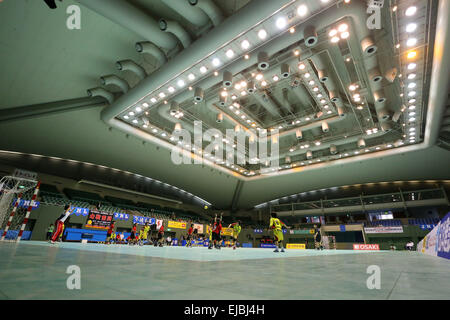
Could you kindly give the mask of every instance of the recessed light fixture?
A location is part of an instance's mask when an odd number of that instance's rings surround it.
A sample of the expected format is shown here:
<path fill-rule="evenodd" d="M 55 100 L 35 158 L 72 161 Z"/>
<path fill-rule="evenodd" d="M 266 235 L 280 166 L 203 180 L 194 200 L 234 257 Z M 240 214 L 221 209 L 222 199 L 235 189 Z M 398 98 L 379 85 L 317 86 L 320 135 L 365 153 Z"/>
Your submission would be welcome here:
<path fill-rule="evenodd" d="M 284 29 L 286 27 L 287 23 L 286 19 L 283 17 L 281 17 L 276 20 L 276 26 L 280 29 Z"/>
<path fill-rule="evenodd" d="M 176 90 L 171 86 L 169 88 L 168 86 L 168 90 L 171 94 L 172 93 Z"/>
<path fill-rule="evenodd" d="M 407 25 L 406 28 L 406 32 L 410 33 L 414 32 L 417 28 L 417 24 L 415 23 L 411 23 Z"/>
<path fill-rule="evenodd" d="M 406 43 L 407 46 L 410 47 L 415 46 L 417 43 L 417 39 L 415 38 L 409 38 Z"/>
<path fill-rule="evenodd" d="M 220 59 L 216 58 L 215 57 L 212 61 L 212 64 L 217 67 L 217 65 L 218 67 L 221 63 Z"/>
<path fill-rule="evenodd" d="M 259 30 L 258 35 L 258 37 L 262 40 L 263 40 L 267 37 L 267 33 L 264 29 L 260 29 L 262 30 Z"/>
<path fill-rule="evenodd" d="M 303 5 L 300 5 L 297 9 L 297 13 L 300 17 L 304 17 L 308 12 L 308 10 L 307 6 L 302 4 Z"/>
<path fill-rule="evenodd" d="M 417 66 L 417 64 L 415 63 L 411 63 L 407 66 L 408 70 L 414 70 Z"/>
<path fill-rule="evenodd" d="M 179 87 L 181 88 L 185 86 L 185 84 L 184 80 L 180 79 L 177 81 L 178 88 Z"/>
<path fill-rule="evenodd" d="M 232 58 L 234 55 L 234 51 L 232 49 L 228 49 L 226 52 L 226 56 L 229 58 Z"/>
<path fill-rule="evenodd" d="M 250 47 L 250 44 L 248 40 L 243 40 L 241 43 L 241 47 L 246 50 L 247 49 Z"/>
<path fill-rule="evenodd" d="M 413 16 L 417 11 L 417 7 L 413 6 L 410 7 L 409 6 L 405 12 L 405 15 L 408 16 Z"/>

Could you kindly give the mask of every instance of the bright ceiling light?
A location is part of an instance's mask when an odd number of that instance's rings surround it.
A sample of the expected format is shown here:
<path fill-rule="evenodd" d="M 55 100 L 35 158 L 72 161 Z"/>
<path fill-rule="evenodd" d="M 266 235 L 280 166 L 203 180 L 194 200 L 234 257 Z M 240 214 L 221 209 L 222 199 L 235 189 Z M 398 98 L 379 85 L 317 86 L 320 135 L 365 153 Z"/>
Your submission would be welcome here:
<path fill-rule="evenodd" d="M 416 57 L 417 56 L 417 52 L 416 51 L 412 51 L 408 53 L 407 56 L 408 59 L 412 59 Z"/>
<path fill-rule="evenodd" d="M 165 93 L 164 92 L 160 92 L 159 95 L 160 98 L 164 98 L 165 97 Z"/>
<path fill-rule="evenodd" d="M 409 69 L 407 70 L 413 70 L 417 67 L 416 63 L 410 63 L 407 68 Z"/>
<path fill-rule="evenodd" d="M 410 128 L 409 131 L 412 132 L 416 130 L 415 128 Z"/>
<path fill-rule="evenodd" d="M 336 29 L 332 29 L 331 31 L 330 29 L 329 36 L 329 37 L 333 37 L 337 35 L 337 33 L 338 33 Z"/>
<path fill-rule="evenodd" d="M 134 119 L 132 122 L 136 124 L 138 123 L 138 120 Z"/>
<path fill-rule="evenodd" d="M 226 56 L 231 59 L 234 55 L 234 51 L 231 49 L 230 49 L 226 51 Z"/>
<path fill-rule="evenodd" d="M 216 58 L 215 57 L 212 61 L 212 64 L 217 67 L 217 65 L 218 67 L 221 63 L 220 59 Z"/>
<path fill-rule="evenodd" d="M 264 40 L 267 36 L 267 32 L 263 29 L 261 29 L 258 33 L 258 37 L 262 40 Z"/>
<path fill-rule="evenodd" d="M 237 84 L 236 83 L 234 87 L 236 90 L 240 90 L 241 89 L 241 85 L 238 83 Z"/>
<path fill-rule="evenodd" d="M 300 17 L 304 17 L 308 12 L 308 7 L 305 5 L 304 4 L 300 5 L 297 9 L 297 13 Z"/>
<path fill-rule="evenodd" d="M 411 117 L 416 115 L 416 113 L 415 112 L 411 112 L 410 111 L 409 116 L 411 116 Z"/>
<path fill-rule="evenodd" d="M 182 88 L 183 86 L 184 88 L 185 84 L 184 80 L 181 79 L 177 81 L 177 83 L 178 87 Z"/>
<path fill-rule="evenodd" d="M 350 36 L 349 32 L 343 32 L 342 34 L 341 32 L 341 37 L 342 39 L 346 39 Z"/>
<path fill-rule="evenodd" d="M 408 47 L 411 47 L 416 45 L 417 43 L 417 39 L 415 38 L 409 38 L 406 43 Z"/>
<path fill-rule="evenodd" d="M 416 92 L 414 91 L 412 91 L 407 94 L 409 95 L 407 96 L 412 97 L 416 95 Z"/>
<path fill-rule="evenodd" d="M 272 81 L 276 81 L 275 82 L 279 80 L 279 77 L 276 75 L 274 75 L 272 79 L 274 80 Z"/>
<path fill-rule="evenodd" d="M 332 43 L 336 43 L 339 42 L 340 38 L 336 36 L 332 38 L 331 41 Z"/>
<path fill-rule="evenodd" d="M 411 23 L 407 25 L 406 28 L 406 32 L 410 33 L 414 32 L 417 28 L 417 24 L 415 23 Z"/>
<path fill-rule="evenodd" d="M 311 76 L 310 73 L 306 73 L 304 76 L 305 78 L 309 78 Z"/>
<path fill-rule="evenodd" d="M 188 79 L 191 81 L 195 80 L 195 75 L 191 73 L 191 74 L 188 75 Z"/>
<path fill-rule="evenodd" d="M 169 88 L 168 86 L 168 90 L 171 94 L 172 93 L 175 91 L 174 87 L 170 86 Z"/>
<path fill-rule="evenodd" d="M 261 87 L 262 85 L 263 87 L 267 85 L 267 82 L 266 81 L 262 81 L 261 83 Z"/>
<path fill-rule="evenodd" d="M 408 10 L 405 11 L 405 15 L 407 16 L 411 16 L 415 14 L 417 11 L 417 7 L 413 6 L 410 7 L 406 9 Z"/>
<path fill-rule="evenodd" d="M 276 20 L 276 24 L 277 28 L 282 29 L 284 29 L 286 27 L 287 23 L 286 19 L 283 17 L 281 17 Z"/>
<path fill-rule="evenodd" d="M 250 46 L 250 44 L 248 40 L 243 40 L 241 43 L 241 47 L 245 50 L 249 48 Z"/>
<path fill-rule="evenodd" d="M 264 77 L 263 76 L 260 72 L 259 74 L 257 74 L 255 78 L 257 79 L 255 80 L 260 80 Z"/>
<path fill-rule="evenodd" d="M 149 100 L 153 103 L 156 103 L 157 101 L 157 99 L 153 97 Z"/>
<path fill-rule="evenodd" d="M 409 84 L 408 87 L 408 88 L 412 89 L 416 87 L 416 83 L 413 82 Z"/>
<path fill-rule="evenodd" d="M 289 30 L 291 34 L 295 33 L 295 28 L 293 27 L 292 26 Z"/>
<path fill-rule="evenodd" d="M 301 63 L 298 65 L 298 67 L 300 70 L 304 70 L 306 68 L 305 64 Z"/>
<path fill-rule="evenodd" d="M 124 119 L 129 119 L 129 117 L 130 116 L 126 115 L 125 114 Z"/>
<path fill-rule="evenodd" d="M 338 31 L 342 33 L 342 32 L 346 32 L 348 29 L 348 25 L 344 23 L 342 24 L 338 27 Z"/>
<path fill-rule="evenodd" d="M 408 79 L 413 80 L 411 79 L 415 79 L 416 75 L 417 74 L 412 73 L 408 75 Z"/>
<path fill-rule="evenodd" d="M 350 85 L 349 88 L 350 91 L 355 91 L 356 90 L 356 86 L 354 85 Z"/>
<path fill-rule="evenodd" d="M 408 109 L 411 110 L 415 110 L 416 106 L 415 105 L 411 105 L 411 107 L 410 105 Z"/>
<path fill-rule="evenodd" d="M 207 72 L 207 68 L 205 66 L 201 66 L 203 67 L 200 67 L 200 72 L 202 73 L 206 73 Z"/>
<path fill-rule="evenodd" d="M 245 81 L 241 81 L 240 86 L 242 87 L 246 87 L 247 86 L 247 82 Z"/>

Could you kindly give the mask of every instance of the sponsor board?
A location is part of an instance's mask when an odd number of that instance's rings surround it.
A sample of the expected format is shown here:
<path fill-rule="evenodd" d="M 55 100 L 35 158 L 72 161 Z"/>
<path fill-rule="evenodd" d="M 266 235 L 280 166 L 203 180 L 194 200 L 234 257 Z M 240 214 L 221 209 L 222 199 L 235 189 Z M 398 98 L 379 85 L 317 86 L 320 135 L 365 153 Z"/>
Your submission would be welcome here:
<path fill-rule="evenodd" d="M 222 228 L 221 235 L 224 236 L 232 236 L 233 232 L 233 229 L 231 228 Z"/>
<path fill-rule="evenodd" d="M 168 224 L 168 228 L 185 229 L 186 229 L 186 222 L 182 222 L 170 221 L 169 219 Z"/>
<path fill-rule="evenodd" d="M 401 226 L 397 226 L 395 227 L 376 227 L 364 228 L 365 233 L 367 234 L 392 233 L 403 233 L 403 227 Z"/>
<path fill-rule="evenodd" d="M 34 180 L 38 180 L 37 179 L 38 174 L 34 172 L 29 171 L 20 169 L 15 169 L 13 173 L 13 176 L 19 178 Z"/>
<path fill-rule="evenodd" d="M 380 250 L 379 248 L 379 244 L 353 244 L 353 250 L 368 250 L 373 251 Z"/>
<path fill-rule="evenodd" d="M 436 228 L 439 228 L 437 234 L 437 241 L 436 245 L 437 249 L 437 256 L 448 259 L 450 259 L 450 213 L 448 213 L 441 221 L 438 227 Z"/>
<path fill-rule="evenodd" d="M 194 224 L 194 229 L 197 229 L 198 230 L 198 234 L 203 234 L 203 229 L 204 231 L 203 224 Z"/>
<path fill-rule="evenodd" d="M 298 244 L 290 243 L 286 245 L 286 248 L 289 249 L 304 249 L 302 250 L 306 249 L 306 245 L 304 244 Z"/>

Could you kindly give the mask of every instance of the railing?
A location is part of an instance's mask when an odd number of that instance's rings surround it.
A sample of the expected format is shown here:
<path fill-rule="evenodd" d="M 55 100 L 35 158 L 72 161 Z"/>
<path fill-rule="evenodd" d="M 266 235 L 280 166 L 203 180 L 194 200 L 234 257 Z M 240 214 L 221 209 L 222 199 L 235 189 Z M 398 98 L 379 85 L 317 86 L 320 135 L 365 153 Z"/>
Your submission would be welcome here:
<path fill-rule="evenodd" d="M 405 191 L 401 191 L 393 193 L 373 195 L 361 195 L 358 197 L 354 197 L 335 199 L 324 199 L 306 202 L 299 202 L 271 205 L 271 210 L 280 213 L 285 216 L 290 215 L 337 213 L 345 211 L 350 212 L 360 211 L 363 212 L 380 209 L 391 209 L 430 205 L 449 205 L 447 197 L 442 189 L 425 189 L 427 190 Z"/>

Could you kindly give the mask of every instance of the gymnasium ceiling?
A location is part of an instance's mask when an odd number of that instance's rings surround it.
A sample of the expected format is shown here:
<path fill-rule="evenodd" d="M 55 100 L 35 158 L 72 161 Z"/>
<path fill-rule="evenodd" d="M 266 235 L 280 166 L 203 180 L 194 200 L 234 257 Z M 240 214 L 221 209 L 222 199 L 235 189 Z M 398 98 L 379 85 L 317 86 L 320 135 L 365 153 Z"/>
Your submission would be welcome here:
<path fill-rule="evenodd" d="M 327 17 L 335 16 L 347 6 L 340 1 L 277 1 L 253 13 L 248 9 L 258 1 L 213 1 L 224 19 L 215 16 L 214 23 L 200 8 L 181 14 L 166 4 L 171 0 L 113 0 L 109 4 L 126 2 L 155 21 L 162 19 L 179 22 L 187 49 L 172 34 L 162 31 L 153 37 L 169 61 L 164 63 L 157 54 L 138 53 L 134 47 L 137 42 L 150 41 L 131 29 L 139 19 L 129 13 L 127 24 L 114 22 L 114 11 L 98 13 L 79 4 L 87 1 L 56 1 L 58 8 L 50 11 L 43 1 L 3 0 L 0 4 L 0 58 L 2 62 L 0 77 L 0 149 L 76 160 L 124 170 L 163 181 L 192 193 L 220 208 L 246 208 L 290 194 L 336 186 L 395 180 L 450 179 L 450 154 L 445 130 L 432 143 L 427 140 L 427 131 L 445 124 L 447 98 L 443 106 L 432 106 L 432 112 L 439 108 L 440 115 L 428 116 L 438 1 L 384 1 L 382 30 L 364 31 L 347 18 L 328 21 Z M 266 161 L 250 161 L 248 149 L 244 150 L 247 162 L 233 167 L 217 161 L 204 164 L 176 165 L 171 161 L 170 137 L 176 123 L 187 129 L 193 125 L 193 120 L 202 120 L 203 129 L 235 130 L 278 129 L 279 163 L 274 173 L 262 175 L 268 167 Z M 75 4 L 81 6 L 81 30 L 70 30 L 66 27 L 67 7 Z M 143 68 L 148 76 L 142 80 L 137 73 L 117 70 L 116 62 L 121 60 L 131 60 Z M 86 90 L 98 86 L 114 94 L 110 102 L 98 97 L 87 98 Z M 117 75 L 130 87 L 125 88 L 112 84 L 102 84 L 100 76 Z M 197 52 L 208 52 L 206 60 L 197 59 L 190 69 L 183 69 L 179 54 L 187 62 Z M 230 23 L 233 17 L 242 19 L 241 12 L 247 12 L 248 20 L 240 33 Z M 361 35 L 370 36 L 369 47 L 376 46 L 376 52 L 366 56 L 360 42 Z M 318 26 L 311 34 L 318 42 L 312 46 L 306 46 L 304 39 L 309 25 Z M 224 48 L 207 46 L 222 35 L 230 41 Z M 222 81 L 225 70 L 232 71 L 232 87 L 224 87 Z M 195 104 L 193 99 L 196 86 L 204 90 L 204 99 Z M 276 3 L 289 4 L 275 15 L 266 14 Z M 412 21 L 417 23 L 417 30 L 408 34 L 405 29 Z M 404 13 L 412 4 L 418 8 L 411 18 Z M 302 4 L 307 6 L 309 13 L 302 17 L 297 9 Z M 184 112 L 179 119 L 169 115 L 172 109 Z M 227 101 L 221 107 L 220 94 L 227 90 Z M 259 39 L 258 32 L 263 28 L 267 31 L 267 39 Z M 257 59 L 258 52 L 268 52 L 268 59 Z M 242 40 L 249 40 L 250 49 L 242 50 Z M 270 65 L 266 71 L 257 67 L 261 61 Z M 418 42 L 408 47 L 406 41 L 414 36 Z M 216 69 L 211 62 L 216 56 L 221 60 Z M 334 29 L 340 39 L 338 43 L 332 43 Z M 286 27 L 278 22 L 280 16 L 286 17 Z M 202 65 L 209 67 L 205 75 L 199 71 Z M 415 70 L 407 70 L 411 62 L 416 63 Z M 189 82 L 189 73 L 195 73 L 196 79 Z M 231 59 L 226 54 L 231 47 L 234 53 Z M 397 75 L 390 79 L 393 68 L 397 68 Z M 287 78 L 281 76 L 287 69 L 285 64 L 289 66 Z M 218 114 L 222 114 L 223 120 L 217 123 Z M 91 0 L 102 5 L 108 1 Z M 414 50 L 417 57 L 406 56 Z M 412 73 L 416 74 L 414 79 L 406 79 Z M 184 83 L 183 89 L 178 85 L 181 78 Z M 248 92 L 254 82 L 255 92 Z M 161 90 L 167 95 L 160 99 Z M 171 85 L 176 92 L 167 91 Z M 253 21 L 259 22 L 245 29 Z M 273 142 L 269 139 L 269 151 Z"/>

